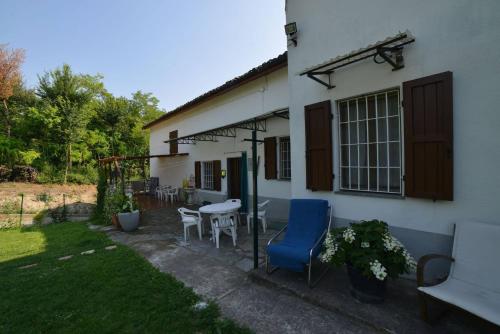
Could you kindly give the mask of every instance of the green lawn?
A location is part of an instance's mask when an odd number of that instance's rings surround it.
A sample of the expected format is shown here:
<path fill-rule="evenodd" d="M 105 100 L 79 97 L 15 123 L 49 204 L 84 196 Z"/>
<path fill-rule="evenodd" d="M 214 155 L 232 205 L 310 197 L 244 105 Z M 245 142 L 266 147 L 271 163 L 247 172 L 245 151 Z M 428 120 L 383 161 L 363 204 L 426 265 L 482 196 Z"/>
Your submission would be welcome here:
<path fill-rule="evenodd" d="M 120 245 L 114 250 L 103 250 L 113 243 L 102 233 L 90 231 L 84 223 L 64 223 L 41 227 L 0 230 L 0 333 L 208 333 L 245 333 L 249 331 L 240 328 L 230 321 L 220 319 L 218 307 L 212 303 L 202 311 L 195 311 L 192 306 L 199 301 L 199 297 L 190 289 L 185 287 L 171 276 L 161 273 L 131 249 Z M 96 249 L 93 255 L 80 255 L 81 251 Z M 61 261 L 57 258 L 71 254 L 75 256 L 69 260 Z M 38 262 L 37 266 L 24 269 L 18 267 Z"/>

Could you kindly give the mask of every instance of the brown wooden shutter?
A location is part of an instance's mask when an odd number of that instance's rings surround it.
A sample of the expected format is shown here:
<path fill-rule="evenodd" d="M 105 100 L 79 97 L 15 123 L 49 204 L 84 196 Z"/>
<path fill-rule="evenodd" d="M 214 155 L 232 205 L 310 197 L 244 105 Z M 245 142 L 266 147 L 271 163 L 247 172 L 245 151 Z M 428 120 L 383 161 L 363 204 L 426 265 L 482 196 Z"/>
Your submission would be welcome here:
<path fill-rule="evenodd" d="M 173 141 L 171 142 L 170 143 L 170 154 L 177 154 L 178 152 L 178 145 L 177 141 Z M 169 133 L 169 140 L 174 139 L 178 137 L 178 130 L 176 130 Z"/>
<path fill-rule="evenodd" d="M 264 161 L 265 169 L 265 179 L 277 179 L 277 144 L 276 137 L 269 137 L 264 139 L 264 147 L 265 163 Z"/>
<path fill-rule="evenodd" d="M 446 72 L 402 83 L 405 121 L 405 189 L 407 197 L 429 198 L 436 200 L 453 200 L 453 119 L 452 72 Z"/>
<path fill-rule="evenodd" d="M 214 190 L 219 191 L 221 191 L 221 160 L 214 160 L 213 163 L 213 174 L 214 186 Z"/>
<path fill-rule="evenodd" d="M 201 162 L 199 161 L 195 161 L 195 188 L 201 188 Z"/>
<path fill-rule="evenodd" d="M 332 138 L 332 118 L 330 100 L 311 105 L 305 106 L 305 124 L 306 146 L 306 188 L 315 191 L 321 190 L 328 191 L 333 191 L 333 185 Z"/>

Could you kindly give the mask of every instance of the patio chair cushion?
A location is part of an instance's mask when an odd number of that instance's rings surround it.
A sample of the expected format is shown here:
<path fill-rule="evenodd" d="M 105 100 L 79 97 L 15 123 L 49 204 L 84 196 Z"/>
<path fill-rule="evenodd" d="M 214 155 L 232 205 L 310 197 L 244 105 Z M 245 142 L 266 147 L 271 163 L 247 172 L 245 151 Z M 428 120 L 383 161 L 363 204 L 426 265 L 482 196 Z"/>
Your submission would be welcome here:
<path fill-rule="evenodd" d="M 267 253 L 270 259 L 272 265 L 288 269 L 294 271 L 303 271 L 309 260 L 310 251 L 326 229 L 328 224 L 327 218 L 328 210 L 328 203 L 326 200 L 308 199 L 292 199 L 290 206 L 288 227 L 284 239 L 280 242 L 269 245 L 267 249 Z M 317 257 L 321 250 L 321 246 L 313 250 L 312 258 Z"/>

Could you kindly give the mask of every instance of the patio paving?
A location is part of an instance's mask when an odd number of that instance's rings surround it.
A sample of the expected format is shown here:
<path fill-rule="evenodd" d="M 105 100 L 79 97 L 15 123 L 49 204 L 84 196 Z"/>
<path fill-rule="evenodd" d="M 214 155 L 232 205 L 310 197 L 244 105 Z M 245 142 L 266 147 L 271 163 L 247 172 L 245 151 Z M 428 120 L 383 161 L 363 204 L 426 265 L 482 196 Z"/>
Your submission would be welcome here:
<path fill-rule="evenodd" d="M 477 322 L 462 314 L 445 317 L 438 325 L 432 327 L 419 320 L 415 289 L 411 282 L 402 280 L 390 285 L 387 301 L 380 305 L 359 304 L 349 294 L 349 285 L 345 273 L 340 270 L 331 270 L 315 289 L 310 290 L 306 285 L 305 276 L 279 270 L 272 275 L 267 275 L 262 268 L 253 271 L 253 241 L 245 226 L 239 226 L 237 246 L 233 247 L 231 237 L 222 236 L 220 250 L 209 240 L 207 223 L 202 241 L 198 240 L 194 228 L 191 233 L 191 239 L 184 243 L 183 228 L 177 209 L 180 205 L 167 205 L 150 198 L 142 198 L 141 205 L 145 210 L 141 218 L 141 227 L 136 231 L 129 234 L 109 227 L 106 232 L 114 241 L 128 245 L 136 250 L 161 271 L 171 274 L 205 298 L 217 301 L 224 316 L 229 317 L 259 333 L 464 333 L 485 332 L 488 328 L 477 327 Z M 265 244 L 276 231 L 270 229 L 264 234 L 260 229 L 259 248 L 259 261 L 262 266 Z"/>

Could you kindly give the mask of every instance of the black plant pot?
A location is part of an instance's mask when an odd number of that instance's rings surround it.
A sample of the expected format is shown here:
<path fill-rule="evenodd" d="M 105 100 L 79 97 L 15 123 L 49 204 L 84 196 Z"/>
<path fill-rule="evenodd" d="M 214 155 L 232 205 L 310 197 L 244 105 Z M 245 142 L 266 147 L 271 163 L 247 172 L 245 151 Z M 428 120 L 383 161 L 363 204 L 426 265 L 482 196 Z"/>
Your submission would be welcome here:
<path fill-rule="evenodd" d="M 351 295 L 358 300 L 364 303 L 381 303 L 385 300 L 386 290 L 386 280 L 381 281 L 373 277 L 369 278 L 363 275 L 361 271 L 354 267 L 350 264 L 347 264 L 347 270 L 351 285 Z"/>

